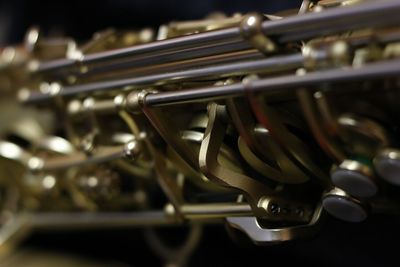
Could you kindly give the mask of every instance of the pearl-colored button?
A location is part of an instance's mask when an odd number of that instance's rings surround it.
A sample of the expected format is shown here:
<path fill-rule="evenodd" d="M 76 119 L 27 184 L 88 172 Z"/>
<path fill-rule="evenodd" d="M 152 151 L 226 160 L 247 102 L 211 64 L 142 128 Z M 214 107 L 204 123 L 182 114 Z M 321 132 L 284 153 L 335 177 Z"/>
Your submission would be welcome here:
<path fill-rule="evenodd" d="M 375 169 L 377 173 L 381 178 L 390 183 L 396 185 L 400 186 L 400 151 L 395 149 L 386 149 L 382 151 L 375 157 L 374 162 Z"/>
<path fill-rule="evenodd" d="M 372 171 L 369 166 L 354 160 L 344 160 L 337 168 L 332 171 L 331 175 L 331 179 L 334 185 L 342 189 L 348 193 L 353 196 L 360 197 L 372 197 L 377 193 L 378 189 L 373 177 Z"/>
<path fill-rule="evenodd" d="M 363 221 L 367 218 L 368 214 L 367 210 L 364 204 L 358 200 L 352 197 L 342 190 L 337 187 L 326 194 L 323 199 L 323 206 L 326 211 L 333 216 L 339 219 L 350 222 L 359 222 Z"/>

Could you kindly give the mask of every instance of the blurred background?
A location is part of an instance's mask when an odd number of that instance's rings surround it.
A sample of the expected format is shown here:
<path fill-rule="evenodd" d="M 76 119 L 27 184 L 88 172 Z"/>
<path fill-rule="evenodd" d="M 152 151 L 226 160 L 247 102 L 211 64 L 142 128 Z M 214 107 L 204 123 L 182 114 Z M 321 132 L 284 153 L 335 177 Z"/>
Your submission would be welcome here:
<path fill-rule="evenodd" d="M 21 42 L 27 29 L 36 24 L 45 34 L 66 35 L 81 40 L 89 39 L 95 31 L 110 27 L 136 29 L 144 27 L 154 27 L 175 20 L 201 19 L 211 12 L 220 11 L 230 15 L 236 12 L 245 13 L 251 11 L 272 13 L 286 9 L 299 8 L 300 0 L 272 0 L 268 1 L 252 0 L 200 0 L 196 1 L 180 0 L 170 0 L 166 1 L 146 0 L 50 1 L 11 0 L 13 1 L 0 1 L 0 46 Z M 349 224 L 330 218 L 320 234 L 312 239 L 277 246 L 259 247 L 247 243 L 241 245 L 232 242 L 223 226 L 207 226 L 204 230 L 198 247 L 188 262 L 188 266 L 271 266 L 276 264 L 282 266 L 398 266 L 398 247 L 397 242 L 400 238 L 400 218 L 376 216 L 360 224 Z M 17 267 L 16 262 L 22 259 L 24 267 L 53 266 L 78 266 L 73 259 L 77 258 L 80 263 L 84 259 L 91 263 L 84 266 L 164 266 L 161 257 L 148 246 L 145 240 L 145 231 L 139 230 L 120 229 L 121 230 L 63 232 L 36 232 L 23 243 L 19 252 L 0 264 L 6 267 Z M 61 258 L 55 257 L 52 265 L 34 265 L 32 258 L 49 257 L 49 255 L 61 255 L 72 260 L 60 262 Z M 167 229 L 169 240 L 179 239 L 184 234 L 184 230 L 174 229 Z"/>
<path fill-rule="evenodd" d="M 196 1 L 180 0 L 102 0 L 95 1 L 63 0 L 56 1 L 46 0 L 40 1 L 24 0 L 0 0 L 0 44 L 21 42 L 27 28 L 35 24 L 45 33 L 63 34 L 80 39 L 87 39 L 96 31 L 111 27 L 120 28 L 128 28 L 155 27 L 173 20 L 179 20 L 202 19 L 211 12 L 220 11 L 230 15 L 236 12 L 244 12 L 257 11 L 267 13 L 272 13 L 289 8 L 299 8 L 301 0 L 274 0 L 270 1 L 248 0 L 200 0 Z"/>

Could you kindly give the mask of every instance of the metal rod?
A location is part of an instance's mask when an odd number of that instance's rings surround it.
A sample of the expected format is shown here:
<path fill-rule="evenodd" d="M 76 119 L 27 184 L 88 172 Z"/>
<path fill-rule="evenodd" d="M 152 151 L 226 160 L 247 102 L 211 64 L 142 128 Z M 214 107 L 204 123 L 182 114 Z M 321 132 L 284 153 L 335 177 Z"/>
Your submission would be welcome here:
<path fill-rule="evenodd" d="M 124 146 L 105 147 L 97 147 L 93 154 L 89 156 L 83 152 L 76 152 L 70 155 L 53 156 L 42 160 L 42 164 L 37 167 L 37 169 L 34 168 L 35 171 L 49 171 L 62 170 L 67 169 L 72 167 L 76 167 L 89 164 L 96 164 L 110 161 L 114 160 L 119 159 L 125 156 L 125 146 Z"/>
<path fill-rule="evenodd" d="M 137 212 L 98 212 L 94 213 L 86 212 L 45 212 L 21 215 L 20 219 L 29 227 L 45 229 L 72 229 L 77 228 L 81 229 L 88 228 L 104 228 L 127 227 L 157 226 L 168 225 L 177 225 L 182 222 L 176 220 L 175 216 L 169 216 L 163 211 L 139 211 Z M 199 220 L 212 223 L 217 219 L 224 218 L 228 216 L 248 216 L 252 215 L 251 207 L 247 204 L 241 203 L 208 203 L 206 204 L 184 204 L 182 207 L 182 212 L 187 220 Z"/>
<path fill-rule="evenodd" d="M 251 49 L 251 47 L 248 43 L 241 41 L 242 42 L 221 43 L 213 44 L 205 46 L 200 46 L 188 49 L 181 49 L 178 54 L 176 51 L 163 51 L 155 52 L 151 54 L 139 55 L 132 58 L 132 57 L 123 58 L 117 61 L 114 60 L 108 63 L 99 64 L 91 66 L 88 70 L 82 73 L 78 70 L 72 73 L 73 75 L 80 76 L 86 76 L 92 74 L 96 74 L 108 71 L 113 71 L 125 68 L 132 68 L 155 65 L 156 64 L 165 64 L 198 58 L 218 55 Z"/>
<path fill-rule="evenodd" d="M 97 78 L 101 78 L 102 80 L 140 76 L 148 75 L 163 72 L 168 72 L 191 69 L 192 68 L 198 68 L 220 64 L 226 64 L 245 61 L 263 59 L 266 57 L 255 49 L 226 53 L 210 56 L 200 57 L 193 59 L 175 61 L 168 63 L 164 63 L 158 64 L 159 62 L 153 65 L 132 68 L 129 61 L 122 63 L 102 65 L 98 67 L 90 68 L 86 74 L 78 74 L 94 81 Z M 60 79 L 64 78 L 66 73 L 59 73 L 56 77 Z"/>
<path fill-rule="evenodd" d="M 325 34 L 333 34 L 365 27 L 372 27 L 397 24 L 400 20 L 400 2 L 396 0 L 383 0 L 381 1 L 373 1 L 344 8 L 333 8 L 317 13 L 308 13 L 279 20 L 267 21 L 263 22 L 262 27 L 265 34 L 272 37 L 276 42 L 281 43 L 292 41 L 298 41 L 311 38 Z M 228 42 L 241 40 L 240 31 L 239 27 L 223 29 L 158 41 L 152 43 L 86 55 L 79 61 L 68 59 L 63 59 L 46 62 L 40 65 L 38 71 L 46 71 L 59 68 L 70 67 L 77 63 L 82 64 L 87 64 L 126 57 L 141 56 L 147 53 L 159 53 L 164 51 L 175 52 L 175 55 L 186 52 L 179 52 L 185 49 L 207 44 L 224 41 Z"/>
<path fill-rule="evenodd" d="M 391 77 L 400 75 L 400 59 L 376 63 L 372 63 L 360 68 L 350 68 L 321 71 L 312 72 L 303 76 L 289 75 L 273 78 L 256 80 L 248 84 L 239 83 L 223 86 L 202 88 L 169 92 L 150 94 L 146 96 L 144 101 L 146 106 L 153 107 L 178 104 L 201 101 L 208 99 L 216 100 L 228 97 L 235 97 L 245 95 L 245 89 L 255 93 L 265 93 L 283 89 L 290 89 L 295 90 L 300 87 L 315 86 L 323 84 L 348 82 L 360 80 L 365 81 L 385 77 Z M 342 87 L 334 87 L 339 90 Z"/>
<path fill-rule="evenodd" d="M 196 47 L 202 44 L 213 43 L 236 38 L 236 39 L 240 37 L 240 33 L 239 28 L 229 28 L 223 30 L 204 32 L 205 33 L 196 34 L 163 40 L 141 45 L 137 45 L 131 47 L 96 53 L 90 54 L 85 56 L 79 62 L 83 64 L 93 63 L 108 60 L 131 56 L 140 55 L 147 53 L 156 53 L 169 50 L 174 51 L 181 50 L 185 48 Z M 73 66 L 77 61 L 70 59 L 60 59 L 41 64 L 38 71 L 44 71 L 52 69 Z"/>
<path fill-rule="evenodd" d="M 278 70 L 296 68 L 302 66 L 303 62 L 303 56 L 300 54 L 293 54 L 295 55 L 278 56 L 265 59 L 257 60 L 213 66 L 174 72 L 164 73 L 132 78 L 109 81 L 101 82 L 97 82 L 80 85 L 63 87 L 58 95 L 64 97 L 79 94 L 89 94 L 89 93 L 105 91 L 118 88 L 129 87 L 147 86 L 155 83 L 162 84 L 170 81 L 174 82 L 197 78 L 213 76 L 218 77 L 222 75 L 245 74 L 254 71 Z M 27 99 L 23 102 L 37 102 L 50 99 L 54 96 L 37 92 L 31 92 Z"/>
<path fill-rule="evenodd" d="M 352 81 L 359 79 L 365 80 L 397 75 L 400 74 L 400 61 L 399 59 L 375 63 L 371 63 L 361 68 L 355 69 L 351 68 L 320 71 L 313 72 L 303 76 L 287 75 L 279 77 L 259 80 L 253 82 L 251 86 L 254 91 L 261 92 L 272 91 L 287 88 L 315 85 L 319 83 L 328 83 Z M 201 101 L 208 99 L 219 99 L 227 97 L 236 97 L 244 94 L 245 86 L 241 83 L 224 86 L 210 87 L 193 89 L 159 93 L 146 95 L 145 104 L 148 106 L 159 106 Z M 172 75 L 167 73 L 158 75 L 131 79 L 100 83 L 96 83 L 68 88 L 64 88 L 60 93 L 61 96 L 70 96 L 76 94 L 81 94 L 106 90 L 128 85 L 144 85 L 167 78 L 176 77 L 177 81 L 181 77 L 174 73 Z M 29 103 L 39 102 L 50 99 L 51 95 L 33 92 L 23 101 Z M 205 74 L 209 72 L 209 68 L 202 74 L 202 70 L 184 71 L 179 74 L 186 74 L 184 75 Z M 269 58 L 262 61 L 261 63 L 267 65 L 272 63 Z M 230 68 L 226 65 L 221 67 L 220 72 L 224 68 Z M 243 63 L 233 64 L 240 65 Z"/>
<path fill-rule="evenodd" d="M 146 95 L 144 100 L 145 106 L 150 107 L 156 107 L 172 105 L 178 104 L 191 103 L 208 100 L 213 100 L 222 99 L 226 97 L 238 97 L 244 95 L 244 87 L 242 83 L 235 83 L 237 84 L 224 85 L 226 86 L 210 87 L 200 88 L 188 90 L 182 90 L 173 92 L 169 92 L 150 94 Z"/>
<path fill-rule="evenodd" d="M 271 37 L 276 36 L 274 40 L 283 43 L 294 41 L 306 40 L 318 36 L 339 33 L 343 31 L 349 31 L 362 28 L 392 25 L 397 25 L 400 21 L 400 16 L 398 16 L 400 9 L 400 2 L 397 0 L 385 0 L 381 1 L 371 1 L 356 5 L 343 8 L 334 8 L 315 13 L 307 13 L 303 15 L 293 16 L 279 20 L 265 21 L 262 26 L 264 34 Z"/>
<path fill-rule="evenodd" d="M 249 216 L 253 215 L 252 210 L 249 204 L 241 203 L 209 203 L 205 204 L 185 204 L 181 206 L 181 211 L 185 218 L 187 219 L 218 218 L 222 218 L 236 216 Z"/>
<path fill-rule="evenodd" d="M 99 228 L 132 227 L 169 225 L 179 223 L 174 218 L 167 216 L 164 211 L 143 211 L 139 212 L 102 212 L 98 213 L 78 212 L 56 213 L 52 212 L 46 213 L 38 213 L 30 215 L 26 220 L 29 225 L 34 228 L 47 229 L 70 229 L 77 228 L 81 229 L 86 228 Z"/>

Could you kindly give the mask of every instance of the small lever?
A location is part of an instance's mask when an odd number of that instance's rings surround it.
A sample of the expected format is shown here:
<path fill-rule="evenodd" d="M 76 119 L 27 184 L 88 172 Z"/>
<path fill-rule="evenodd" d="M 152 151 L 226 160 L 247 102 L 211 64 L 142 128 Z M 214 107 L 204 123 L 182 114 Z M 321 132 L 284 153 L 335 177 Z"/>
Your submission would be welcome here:
<path fill-rule="evenodd" d="M 288 241 L 295 239 L 307 237 L 312 235 L 317 232 L 320 226 L 323 219 L 323 212 L 322 205 L 318 205 L 314 212 L 313 216 L 308 224 L 292 226 L 283 228 L 277 228 L 267 229 L 262 227 L 259 223 L 256 217 L 229 217 L 225 220 L 233 227 L 242 231 L 248 235 L 252 240 L 254 242 L 259 245 L 266 244 L 278 243 Z"/>

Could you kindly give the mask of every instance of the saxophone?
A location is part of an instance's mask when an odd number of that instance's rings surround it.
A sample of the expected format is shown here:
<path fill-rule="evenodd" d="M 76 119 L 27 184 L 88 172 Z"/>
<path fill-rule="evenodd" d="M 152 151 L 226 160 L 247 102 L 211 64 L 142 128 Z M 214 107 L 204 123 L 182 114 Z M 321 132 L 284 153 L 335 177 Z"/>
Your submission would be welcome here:
<path fill-rule="evenodd" d="M 45 38 L 36 27 L 28 31 L 24 44 L 0 50 L 1 123 L 0 128 L 0 252 L 8 251 L 33 229 L 52 229 L 185 226 L 191 227 L 191 238 L 200 235 L 199 227 L 206 224 L 226 224 L 228 228 L 245 234 L 256 244 L 273 244 L 314 236 L 329 216 L 350 222 L 360 222 L 378 213 L 396 216 L 400 213 L 400 130 L 399 85 L 400 63 L 400 2 L 395 0 L 369 1 L 345 0 L 304 0 L 297 13 L 269 15 L 255 13 L 227 16 L 214 14 L 201 21 L 175 22 L 160 26 L 158 30 L 145 29 L 138 31 L 108 29 L 97 33 L 88 42 L 79 43 L 69 38 Z"/>

